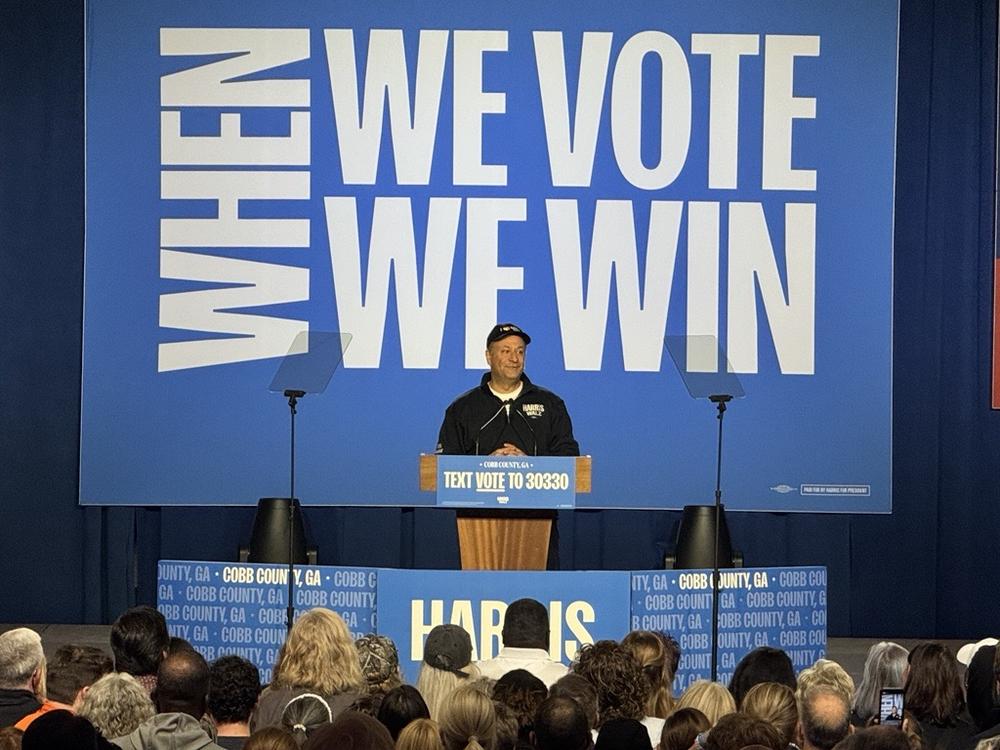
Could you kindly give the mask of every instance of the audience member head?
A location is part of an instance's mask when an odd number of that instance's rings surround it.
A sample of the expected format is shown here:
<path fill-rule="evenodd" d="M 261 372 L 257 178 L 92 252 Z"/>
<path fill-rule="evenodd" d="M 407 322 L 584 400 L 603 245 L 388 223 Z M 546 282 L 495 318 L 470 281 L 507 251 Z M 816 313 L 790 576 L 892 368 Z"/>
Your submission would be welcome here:
<path fill-rule="evenodd" d="M 849 705 L 853 702 L 855 690 L 853 679 L 840 665 L 833 661 L 826 659 L 819 659 L 810 667 L 803 669 L 798 676 L 796 691 L 796 697 L 801 701 L 803 695 L 811 687 L 822 685 L 838 691 L 844 696 Z"/>
<path fill-rule="evenodd" d="M 217 724 L 247 724 L 256 704 L 261 688 L 259 669 L 246 659 L 233 655 L 227 655 L 214 660 L 210 666 L 210 684 L 208 696 L 208 710 Z"/>
<path fill-rule="evenodd" d="M 315 608 L 301 615 L 295 622 L 285 642 L 281 647 L 273 672 L 272 686 L 279 688 L 305 689 L 324 695 L 331 695 L 363 690 L 364 680 L 361 673 L 358 653 L 348 628 L 343 619 L 331 610 L 323 608 Z"/>
<path fill-rule="evenodd" d="M 670 713 L 674 704 L 672 685 L 679 662 L 680 648 L 676 640 L 664 633 L 642 630 L 633 630 L 622 639 L 622 644 L 642 670 L 650 685 L 650 694 L 647 700 L 646 715 L 664 718 Z"/>
<path fill-rule="evenodd" d="M 413 721 L 403 728 L 396 741 L 395 750 L 444 750 L 439 727 L 434 721 L 427 718 L 418 718 Z"/>
<path fill-rule="evenodd" d="M 648 733 L 643 725 L 635 719 L 629 719 L 615 718 L 603 723 L 599 731 L 594 750 L 647 750 L 650 746 L 650 741 Z"/>
<path fill-rule="evenodd" d="M 385 693 L 402 684 L 398 653 L 396 646 L 391 639 L 383 635 L 367 634 L 355 640 L 355 646 L 358 652 L 361 670 L 368 693 Z"/>
<path fill-rule="evenodd" d="M 373 693 L 365 693 L 358 696 L 353 700 L 347 708 L 348 710 L 360 712 L 376 718 L 379 709 L 384 696 L 380 691 Z"/>
<path fill-rule="evenodd" d="M 123 672 L 112 672 L 98 679 L 85 693 L 80 703 L 78 714 L 87 719 L 108 739 L 113 739 L 127 735 L 156 713 L 155 706 L 144 688 L 130 674 Z"/>
<path fill-rule="evenodd" d="M 774 682 L 786 685 L 795 691 L 797 685 L 795 672 L 789 656 L 781 649 L 765 646 L 754 649 L 745 655 L 736 666 L 728 687 L 738 706 L 746 693 L 753 685 L 763 682 Z"/>
<path fill-rule="evenodd" d="M 386 728 L 377 720 L 367 715 L 352 711 L 345 711 L 339 715 L 333 723 L 322 727 L 312 734 L 304 746 L 308 750 L 394 750 L 394 743 Z"/>
<path fill-rule="evenodd" d="M 873 645 L 869 650 L 864 667 L 862 678 L 855 691 L 853 702 L 853 710 L 862 722 L 866 722 L 878 712 L 880 692 L 883 687 L 902 687 L 904 673 L 907 665 L 908 651 L 896 643 L 883 641 Z"/>
<path fill-rule="evenodd" d="M 877 725 L 856 731 L 837 744 L 836 750 L 920 750 L 920 745 L 915 746 L 910 737 L 896 727 L 882 726 Z"/>
<path fill-rule="evenodd" d="M 243 745 L 243 750 L 298 750 L 298 745 L 290 733 L 282 727 L 265 727 L 253 733 Z"/>
<path fill-rule="evenodd" d="M 570 673 L 560 678 L 549 690 L 549 697 L 565 697 L 576 701 L 583 711 L 588 723 L 588 728 L 592 730 L 596 728 L 598 707 L 596 690 L 590 681 L 578 674 Z"/>
<path fill-rule="evenodd" d="M 931 642 L 918 644 L 909 654 L 909 667 L 904 687 L 904 702 L 907 710 L 920 722 L 931 722 L 942 725 L 952 724 L 964 707 L 963 692 L 956 659 L 944 644 Z"/>
<path fill-rule="evenodd" d="M 775 728 L 766 722 L 742 713 L 731 713 L 721 718 L 709 731 L 704 744 L 705 750 L 740 750 L 749 746 L 760 746 L 774 750 L 786 750 L 787 745 L 783 742 Z"/>
<path fill-rule="evenodd" d="M 183 638 L 175 636 L 170 637 L 167 649 L 167 655 L 180 651 L 189 650 L 196 650 L 192 644 L 187 640 Z"/>
<path fill-rule="evenodd" d="M 28 628 L 17 628 L 0 633 L 0 689 L 17 690 L 29 690 L 43 700 L 46 694 L 46 663 L 40 636 L 37 632 Z"/>
<path fill-rule="evenodd" d="M 511 709 L 517 718 L 519 739 L 523 742 L 529 742 L 535 714 L 538 708 L 547 697 L 548 691 L 545 685 L 540 679 L 524 669 L 517 669 L 504 674 L 493 687 L 492 697 L 495 702 L 502 703 Z"/>
<path fill-rule="evenodd" d="M 430 719 L 430 714 L 427 704 L 419 691 L 412 686 L 403 684 L 389 691 L 382 701 L 377 714 L 377 719 L 385 725 L 394 741 L 398 739 L 401 732 L 409 724 L 418 719 Z"/>
<path fill-rule="evenodd" d="M 106 740 L 88 720 L 65 710 L 53 710 L 41 715 L 29 725 L 22 738 L 22 750 L 117 750 L 116 746 Z"/>
<path fill-rule="evenodd" d="M 680 697 L 677 702 L 677 708 L 695 708 L 702 712 L 713 726 L 724 716 L 736 712 L 736 704 L 732 694 L 721 684 L 705 680 L 697 680 L 690 685 Z"/>
<path fill-rule="evenodd" d="M 839 687 L 821 683 L 813 685 L 805 690 L 799 699 L 799 708 L 800 746 L 805 750 L 830 750 L 851 733 L 850 712 L 850 701 Z"/>
<path fill-rule="evenodd" d="M 712 726 L 706 716 L 696 708 L 682 708 L 675 711 L 665 719 L 661 732 L 660 741 L 658 746 L 659 750 L 689 750 L 693 745 L 698 735 L 709 730 Z"/>
<path fill-rule="evenodd" d="M 58 649 L 48 664 L 46 689 L 48 699 L 69 706 L 76 708 L 86 691 L 96 680 L 112 671 L 113 667 L 112 659 L 102 650 L 96 647 L 72 645 L 64 645 Z"/>
<path fill-rule="evenodd" d="M 602 640 L 592 644 L 584 645 L 578 653 L 572 667 L 573 672 L 589 680 L 596 690 L 598 699 L 598 725 L 612 719 L 642 719 L 649 687 L 639 667 L 626 650 L 615 641 Z"/>
<path fill-rule="evenodd" d="M 431 718 L 440 723 L 440 712 L 442 704 L 450 693 L 468 680 L 470 676 L 478 678 L 479 674 L 478 670 L 471 662 L 472 647 L 470 635 L 460 626 L 449 624 L 435 626 L 428 635 L 424 645 L 423 661 L 416 685 L 427 704 Z"/>
<path fill-rule="evenodd" d="M 549 641 L 549 617 L 545 606 L 536 600 L 529 598 L 522 598 L 511 603 L 506 609 L 502 629 L 502 640 L 505 647 L 548 649 Z"/>
<path fill-rule="evenodd" d="M 208 664 L 200 654 L 193 650 L 180 650 L 165 657 L 161 663 L 157 672 L 157 686 L 152 697 L 159 713 L 185 713 L 200 719 L 206 711 L 206 706 L 210 677 Z"/>
<path fill-rule="evenodd" d="M 982 646 L 972 655 L 966 674 L 966 698 L 969 712 L 980 732 L 1000 724 L 1000 694 L 998 694 L 998 677 L 996 668 L 1000 663 L 1000 650 L 995 646 Z"/>
<path fill-rule="evenodd" d="M 441 730 L 442 740 L 446 750 L 493 750 L 496 739 L 496 719 L 494 705 L 490 698 L 473 686 L 464 686 L 455 690 L 441 708 L 439 723 Z"/>
<path fill-rule="evenodd" d="M 493 690 L 497 682 L 497 679 L 479 674 L 475 676 L 471 676 L 464 684 L 472 685 L 483 692 L 488 696 L 492 696 Z"/>
<path fill-rule="evenodd" d="M 462 670 L 471 662 L 472 650 L 471 637 L 465 629 L 457 625 L 451 624 L 442 624 L 434 627 L 429 633 L 424 645 L 423 663 L 440 670 L 454 672 Z"/>
<path fill-rule="evenodd" d="M 759 683 L 751 688 L 744 696 L 740 711 L 752 717 L 766 722 L 776 729 L 785 744 L 794 743 L 798 716 L 797 702 L 795 694 L 788 686 L 775 683 Z"/>
<path fill-rule="evenodd" d="M 0 750 L 21 750 L 22 746 L 23 731 L 12 726 L 0 728 Z"/>
<path fill-rule="evenodd" d="M 282 711 L 281 720 L 282 727 L 291 733 L 297 744 L 301 746 L 319 729 L 333 722 L 333 712 L 328 702 L 321 696 L 310 693 L 304 693 L 291 698 Z"/>
<path fill-rule="evenodd" d="M 115 669 L 120 672 L 126 672 L 135 676 L 155 675 L 159 665 L 169 648 L 170 638 L 164 616 L 153 607 L 139 606 L 127 610 L 113 624 L 110 636 L 110 643 L 115 661 Z"/>
<path fill-rule="evenodd" d="M 996 646 L 1000 642 L 997 638 L 987 637 L 975 642 L 967 643 L 957 649 L 955 653 L 956 659 L 963 667 L 968 667 L 974 655 L 984 646 Z"/>
<path fill-rule="evenodd" d="M 502 702 L 493 701 L 496 718 L 496 735 L 495 750 L 520 750 L 527 746 L 519 739 L 520 729 L 518 718 L 512 709 Z"/>
<path fill-rule="evenodd" d="M 591 742 L 591 734 L 586 715 L 577 701 L 566 697 L 549 697 L 540 704 L 535 714 L 532 733 L 534 746 L 539 750 L 587 750 Z"/>

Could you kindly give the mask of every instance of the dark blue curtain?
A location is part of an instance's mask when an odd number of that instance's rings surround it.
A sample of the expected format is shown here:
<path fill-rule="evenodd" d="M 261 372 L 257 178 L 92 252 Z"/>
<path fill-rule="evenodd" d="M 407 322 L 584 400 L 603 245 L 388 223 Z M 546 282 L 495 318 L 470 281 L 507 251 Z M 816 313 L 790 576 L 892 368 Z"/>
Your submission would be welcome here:
<path fill-rule="evenodd" d="M 829 631 L 834 636 L 961 637 L 995 634 L 1000 612 L 991 577 L 996 568 L 1000 519 L 1000 414 L 989 409 L 994 210 L 997 23 L 996 3 L 977 0 L 903 0 L 901 13 L 894 286 L 894 511 L 891 516 L 730 515 L 733 538 L 751 566 L 819 564 L 829 566 Z M 155 561 L 162 558 L 234 560 L 239 543 L 247 541 L 253 513 L 251 508 L 196 509 L 80 508 L 77 503 L 83 224 L 83 9 L 77 3 L 39 0 L 7 7 L 0 28 L 0 421 L 0 621 L 107 622 L 132 603 L 155 601 Z M 323 563 L 433 568 L 458 567 L 453 514 L 436 509 L 309 509 L 308 523 Z M 679 517 L 674 512 L 582 511 L 559 514 L 561 565 L 569 569 L 657 568 Z"/>

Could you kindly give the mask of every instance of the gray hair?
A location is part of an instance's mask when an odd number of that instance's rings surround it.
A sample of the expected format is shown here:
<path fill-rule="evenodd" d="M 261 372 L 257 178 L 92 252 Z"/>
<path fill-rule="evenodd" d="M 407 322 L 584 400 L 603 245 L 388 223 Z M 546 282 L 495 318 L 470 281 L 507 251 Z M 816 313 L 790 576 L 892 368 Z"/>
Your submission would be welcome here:
<path fill-rule="evenodd" d="M 40 637 L 38 633 L 28 628 L 16 628 L 0 634 L 0 689 L 20 689 L 27 685 L 37 670 L 44 667 L 45 659 Z"/>
<path fill-rule="evenodd" d="M 878 712 L 880 691 L 884 687 L 903 687 L 903 674 L 907 665 L 908 651 L 897 643 L 883 641 L 873 645 L 867 655 L 862 678 L 854 694 L 853 709 L 860 719 L 866 722 Z"/>
<path fill-rule="evenodd" d="M 127 735 L 156 713 L 156 709 L 145 690 L 134 677 L 124 672 L 116 673 L 112 672 L 102 677 L 92 684 L 82 699 L 78 715 L 89 720 L 106 739 L 113 739 Z"/>

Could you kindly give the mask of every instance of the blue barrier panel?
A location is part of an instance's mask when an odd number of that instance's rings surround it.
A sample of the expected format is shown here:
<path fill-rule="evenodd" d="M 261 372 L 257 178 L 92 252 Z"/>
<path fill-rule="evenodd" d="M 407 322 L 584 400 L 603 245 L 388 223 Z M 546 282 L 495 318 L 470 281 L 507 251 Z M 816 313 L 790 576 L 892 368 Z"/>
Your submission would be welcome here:
<path fill-rule="evenodd" d="M 506 605 L 518 598 L 531 597 L 545 604 L 550 614 L 550 657 L 568 663 L 582 644 L 606 638 L 619 639 L 628 629 L 629 581 L 628 572 L 549 572 L 425 571 L 381 570 L 379 576 L 378 631 L 394 638 L 407 676 L 415 680 L 423 654 L 423 641 L 432 627 L 444 623 L 458 623 L 472 635 L 474 659 L 493 658 L 500 646 L 500 634 Z"/>
<path fill-rule="evenodd" d="M 258 665 L 263 681 L 267 683 L 286 632 L 287 570 L 286 566 L 163 560 L 158 564 L 158 608 L 166 617 L 171 635 L 186 638 L 209 660 L 225 654 L 238 654 Z M 328 607 L 343 617 L 354 634 L 373 631 L 375 623 L 377 573 L 375 569 L 317 566 L 297 566 L 296 571 L 295 615 L 316 607 Z"/>
<path fill-rule="evenodd" d="M 417 677 L 425 637 L 434 625 L 458 623 L 471 634 L 475 659 L 491 659 L 500 647 L 503 616 L 509 603 L 524 596 L 539 600 L 550 610 L 550 657 L 570 663 L 581 645 L 602 639 L 620 640 L 630 628 L 665 631 L 677 639 L 683 651 L 674 691 L 710 676 L 711 571 L 592 571 L 570 572 L 440 571 L 304 566 L 297 568 L 296 615 L 315 607 L 327 607 L 342 615 L 355 636 L 374 631 L 390 636 L 398 646 L 404 677 L 412 681 Z M 158 605 L 168 622 L 171 634 L 188 639 L 208 659 L 233 652 L 256 663 L 267 682 L 284 635 L 287 570 L 284 566 L 163 560 L 158 568 Z M 797 671 L 824 655 L 826 647 L 826 569 L 819 567 L 733 569 L 721 573 L 719 679 L 727 683 L 736 662 L 753 647 L 767 644 L 787 651 Z"/>
<path fill-rule="evenodd" d="M 812 664 L 826 652 L 826 569 L 822 567 L 730 569 L 720 573 L 718 680 L 727 685 L 738 660 L 756 646 L 771 646 L 787 651 L 797 672 Z M 631 628 L 664 631 L 679 641 L 682 655 L 673 690 L 678 693 L 696 679 L 709 679 L 711 674 L 711 651 L 712 571 L 698 570 L 632 572 Z"/>

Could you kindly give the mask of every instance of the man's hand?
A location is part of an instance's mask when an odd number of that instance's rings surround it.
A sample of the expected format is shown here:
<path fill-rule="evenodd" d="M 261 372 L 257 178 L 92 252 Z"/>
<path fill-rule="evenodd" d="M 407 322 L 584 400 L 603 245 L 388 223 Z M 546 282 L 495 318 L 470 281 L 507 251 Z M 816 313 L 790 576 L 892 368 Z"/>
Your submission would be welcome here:
<path fill-rule="evenodd" d="M 527 454 L 514 444 L 506 443 L 503 446 L 493 451 L 490 455 L 523 456 Z"/>

